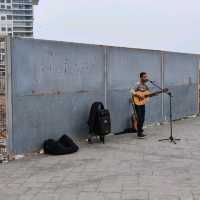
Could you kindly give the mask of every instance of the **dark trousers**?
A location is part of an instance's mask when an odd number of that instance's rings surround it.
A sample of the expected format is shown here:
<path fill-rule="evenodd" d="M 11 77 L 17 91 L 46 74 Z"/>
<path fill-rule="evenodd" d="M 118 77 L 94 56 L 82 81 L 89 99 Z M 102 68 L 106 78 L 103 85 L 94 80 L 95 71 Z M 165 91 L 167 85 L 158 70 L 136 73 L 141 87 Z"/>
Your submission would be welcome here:
<path fill-rule="evenodd" d="M 145 105 L 140 106 L 136 105 L 135 104 L 135 108 L 138 120 L 138 125 L 137 123 L 138 129 L 138 133 L 142 133 L 143 131 L 143 126 L 145 119 Z"/>

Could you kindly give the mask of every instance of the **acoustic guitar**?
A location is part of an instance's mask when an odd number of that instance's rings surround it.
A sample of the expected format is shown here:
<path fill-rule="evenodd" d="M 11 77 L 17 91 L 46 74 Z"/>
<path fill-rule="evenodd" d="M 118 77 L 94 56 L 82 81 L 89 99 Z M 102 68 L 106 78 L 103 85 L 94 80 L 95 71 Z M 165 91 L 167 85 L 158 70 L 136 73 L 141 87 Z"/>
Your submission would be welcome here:
<path fill-rule="evenodd" d="M 157 91 L 152 93 L 148 91 L 143 91 L 145 92 L 140 91 L 136 91 L 133 98 L 133 103 L 136 105 L 145 105 L 149 100 L 149 98 L 155 96 L 159 94 L 164 93 L 168 91 L 168 88 L 166 88 L 160 91 Z"/>

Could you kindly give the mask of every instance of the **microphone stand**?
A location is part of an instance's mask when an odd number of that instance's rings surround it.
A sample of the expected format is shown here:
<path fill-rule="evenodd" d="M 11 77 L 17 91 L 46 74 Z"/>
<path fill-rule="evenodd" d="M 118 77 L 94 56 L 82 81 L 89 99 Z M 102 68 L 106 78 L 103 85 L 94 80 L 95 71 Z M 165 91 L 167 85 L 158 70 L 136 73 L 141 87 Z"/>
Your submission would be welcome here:
<path fill-rule="evenodd" d="M 172 120 L 172 98 L 173 96 L 171 92 L 164 92 L 169 96 L 169 100 L 170 114 L 170 137 L 165 139 L 161 139 L 157 140 L 160 142 L 161 141 L 170 141 L 172 143 L 176 144 L 176 141 L 180 141 L 182 139 L 177 139 L 176 137 L 176 140 L 173 136 Z M 150 83 L 156 87 L 161 90 L 163 90 L 162 88 L 153 81 L 151 81 L 149 80 Z"/>

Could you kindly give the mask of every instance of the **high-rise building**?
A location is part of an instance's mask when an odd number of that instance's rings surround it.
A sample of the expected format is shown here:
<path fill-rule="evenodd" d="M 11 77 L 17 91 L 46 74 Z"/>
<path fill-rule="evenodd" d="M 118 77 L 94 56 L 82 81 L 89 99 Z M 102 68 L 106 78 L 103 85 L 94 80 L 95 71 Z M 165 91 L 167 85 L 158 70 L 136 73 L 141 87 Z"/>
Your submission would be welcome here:
<path fill-rule="evenodd" d="M 5 35 L 9 34 L 10 35 L 14 36 L 27 37 L 32 37 L 33 35 L 33 5 L 37 5 L 39 0 L 0 0 L 0 34 Z"/>
<path fill-rule="evenodd" d="M 39 0 L 0 0 L 0 75 L 1 76 L 2 71 L 5 71 L 5 42 L 3 37 L 1 37 L 2 36 L 8 35 L 22 37 L 33 37 L 33 6 L 38 4 Z"/>

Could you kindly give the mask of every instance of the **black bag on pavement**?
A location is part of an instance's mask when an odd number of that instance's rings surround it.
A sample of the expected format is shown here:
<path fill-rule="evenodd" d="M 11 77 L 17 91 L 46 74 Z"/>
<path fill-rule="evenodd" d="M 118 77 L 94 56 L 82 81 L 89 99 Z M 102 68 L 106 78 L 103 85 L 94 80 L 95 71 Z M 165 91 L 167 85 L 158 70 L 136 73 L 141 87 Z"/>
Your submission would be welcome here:
<path fill-rule="evenodd" d="M 99 102 L 94 102 L 91 107 L 91 108 L 88 121 L 89 131 L 89 133 L 95 135 L 99 136 L 101 141 L 104 143 L 105 135 L 109 134 L 111 131 L 111 125 L 110 114 L 108 110 L 106 109 L 104 109 L 104 107 L 103 103 Z M 87 140 L 90 142 L 91 142 L 91 137 Z"/>
<path fill-rule="evenodd" d="M 74 151 L 75 152 L 79 150 L 78 144 L 77 146 L 72 139 L 68 136 L 67 135 L 63 135 L 63 137 L 62 135 L 58 141 L 58 143 L 59 143 L 65 147 L 67 148 L 71 148 L 73 152 Z"/>
<path fill-rule="evenodd" d="M 55 155 L 62 155 L 69 154 L 77 152 L 79 148 L 73 141 L 73 140 L 66 135 L 63 135 L 58 141 L 52 140 L 54 139 L 49 139 L 45 141 L 43 146 L 45 155 L 46 154 Z"/>

